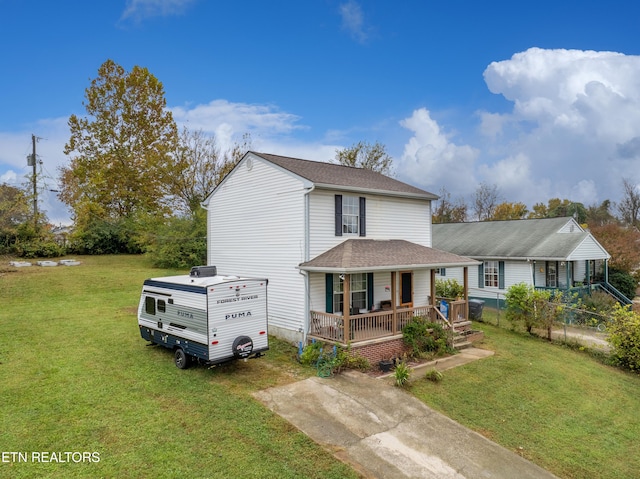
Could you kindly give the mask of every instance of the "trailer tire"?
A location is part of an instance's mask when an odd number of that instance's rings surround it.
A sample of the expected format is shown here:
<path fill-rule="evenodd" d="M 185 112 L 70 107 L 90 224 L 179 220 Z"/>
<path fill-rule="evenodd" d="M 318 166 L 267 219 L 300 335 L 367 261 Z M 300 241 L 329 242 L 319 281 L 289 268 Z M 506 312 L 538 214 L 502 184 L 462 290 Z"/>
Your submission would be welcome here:
<path fill-rule="evenodd" d="M 234 357 L 239 359 L 248 357 L 252 354 L 253 350 L 253 342 L 251 338 L 247 336 L 238 336 L 234 341 L 232 345 L 232 350 Z"/>
<path fill-rule="evenodd" d="M 175 350 L 175 354 L 174 358 L 176 367 L 180 369 L 187 369 L 190 365 L 190 359 L 188 355 L 184 352 L 182 348 L 178 348 Z"/>

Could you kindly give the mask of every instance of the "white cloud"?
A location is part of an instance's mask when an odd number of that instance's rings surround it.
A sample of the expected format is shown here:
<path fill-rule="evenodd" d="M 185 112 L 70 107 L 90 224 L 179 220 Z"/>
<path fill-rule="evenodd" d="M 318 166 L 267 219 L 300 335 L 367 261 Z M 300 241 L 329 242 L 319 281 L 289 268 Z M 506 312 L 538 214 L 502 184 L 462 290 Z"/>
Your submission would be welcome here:
<path fill-rule="evenodd" d="M 12 185 L 15 185 L 17 182 L 17 174 L 12 170 L 8 170 L 3 173 L 0 177 L 0 184 L 5 183 Z"/>
<path fill-rule="evenodd" d="M 171 108 L 174 118 L 178 124 L 185 125 L 191 130 L 201 130 L 205 132 L 215 134 L 218 144 L 222 150 L 227 149 L 245 133 L 250 133 L 254 144 L 259 143 L 261 137 L 269 138 L 292 133 L 305 127 L 297 124 L 299 117 L 289 113 L 278 111 L 275 106 L 240 103 L 234 103 L 224 100 L 214 100 L 207 104 L 197 105 L 191 108 L 185 107 Z"/>
<path fill-rule="evenodd" d="M 405 146 L 403 154 L 397 167 L 398 178 L 409 183 L 420 186 L 435 193 L 443 186 L 455 196 L 467 194 L 470 190 L 474 190 L 477 184 L 474 174 L 474 164 L 479 152 L 468 145 L 458 146 L 451 142 L 447 134 L 443 132 L 437 122 L 431 118 L 429 111 L 423 108 L 414 111 L 411 117 L 405 119 L 400 122 L 401 126 L 413 132 L 413 135 Z"/>
<path fill-rule="evenodd" d="M 339 10 L 342 21 L 342 28 L 349 32 L 349 33 L 353 39 L 360 43 L 365 43 L 368 39 L 368 34 L 365 28 L 364 15 L 361 6 L 354 0 L 349 0 L 349 1 L 340 5 Z"/>
<path fill-rule="evenodd" d="M 485 180 L 491 181 L 491 177 L 510 177 L 515 184 L 512 189 L 521 191 L 516 201 L 539 194 L 538 201 L 546 202 L 550 197 L 570 198 L 589 205 L 607 198 L 616 201 L 622 177 L 636 176 L 640 162 L 640 79 L 640 57 L 618 53 L 571 50 L 547 50 L 532 48 L 527 51 L 515 54 L 508 60 L 491 63 L 483 74 L 490 92 L 502 95 L 513 103 L 513 110 L 505 114 L 482 112 L 480 129 L 489 143 L 482 150 L 495 152 L 498 163 L 482 171 Z M 519 158 L 527 158 L 530 178 L 536 178 L 535 185 L 527 178 L 513 175 L 508 167 L 525 166 Z"/>
<path fill-rule="evenodd" d="M 127 0 L 125 9 L 121 16 L 120 21 L 132 20 L 138 22 L 150 17 L 178 15 L 183 13 L 195 0 Z"/>

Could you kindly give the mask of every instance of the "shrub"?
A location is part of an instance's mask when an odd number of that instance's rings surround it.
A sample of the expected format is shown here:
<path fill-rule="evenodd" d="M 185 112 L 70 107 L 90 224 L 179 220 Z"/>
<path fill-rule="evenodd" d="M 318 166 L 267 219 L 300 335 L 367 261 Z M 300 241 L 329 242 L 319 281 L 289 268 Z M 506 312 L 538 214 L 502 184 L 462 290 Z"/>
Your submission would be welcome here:
<path fill-rule="evenodd" d="M 299 357 L 300 363 L 304 365 L 316 365 L 319 359 L 322 354 L 324 343 L 318 341 L 314 341 L 304 347 Z"/>
<path fill-rule="evenodd" d="M 612 347 L 611 359 L 614 364 L 640 374 L 640 315 L 626 307 L 616 304 L 614 308 L 612 320 L 608 324 L 608 341 Z"/>
<path fill-rule="evenodd" d="M 436 296 L 442 298 L 455 299 L 464 296 L 464 286 L 459 284 L 456 279 L 445 279 L 447 280 L 438 279 L 436 282 Z"/>
<path fill-rule="evenodd" d="M 442 381 L 443 377 L 443 373 L 438 370 L 434 368 L 432 368 L 427 371 L 425 375 L 425 379 L 434 382 L 438 382 Z"/>
<path fill-rule="evenodd" d="M 64 247 L 53 241 L 32 240 L 28 242 L 19 242 L 14 245 L 13 251 L 17 256 L 25 258 L 51 258 L 63 256 L 67 253 Z"/>
<path fill-rule="evenodd" d="M 404 360 L 397 362 L 394 372 L 395 385 L 399 387 L 404 387 L 408 385 L 408 382 L 411 375 L 411 370 Z"/>
<path fill-rule="evenodd" d="M 590 294 L 583 297 L 581 301 L 581 310 L 577 316 L 577 322 L 580 324 L 593 327 L 602 322 L 604 318 L 609 316 L 617 303 L 615 299 L 607 293 L 600 291 L 595 291 Z"/>
<path fill-rule="evenodd" d="M 164 268 L 189 268 L 197 265 L 206 264 L 207 245 L 206 240 L 206 218 L 197 217 L 193 218 L 179 218 L 175 217 L 167 220 L 165 224 L 157 226 L 148 241 L 147 253 L 155 267 Z"/>
<path fill-rule="evenodd" d="M 452 352 L 452 348 L 449 347 L 447 340 L 447 333 L 440 324 L 428 322 L 425 318 L 416 316 L 412 318 L 402 330 L 404 343 L 410 347 L 413 356 L 421 357 L 428 353 L 433 355 L 444 354 Z"/>
<path fill-rule="evenodd" d="M 630 274 L 618 270 L 614 270 L 609 272 L 609 281 L 614 287 L 628 298 L 631 299 L 635 298 L 637 287 L 638 289 L 638 283 L 634 277 Z"/>

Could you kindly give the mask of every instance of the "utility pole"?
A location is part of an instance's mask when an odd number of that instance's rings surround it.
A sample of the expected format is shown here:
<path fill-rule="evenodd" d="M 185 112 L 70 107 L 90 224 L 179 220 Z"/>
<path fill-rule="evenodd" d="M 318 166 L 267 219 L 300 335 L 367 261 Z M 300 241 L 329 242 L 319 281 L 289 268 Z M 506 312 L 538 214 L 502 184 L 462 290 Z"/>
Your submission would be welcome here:
<path fill-rule="evenodd" d="M 32 133 L 32 154 L 28 156 L 28 165 L 33 167 L 32 183 L 33 185 L 33 201 L 34 221 L 34 225 L 36 232 L 38 228 L 38 218 L 37 195 L 37 176 L 36 165 L 37 161 L 36 152 L 36 144 L 37 140 L 36 136 Z"/>

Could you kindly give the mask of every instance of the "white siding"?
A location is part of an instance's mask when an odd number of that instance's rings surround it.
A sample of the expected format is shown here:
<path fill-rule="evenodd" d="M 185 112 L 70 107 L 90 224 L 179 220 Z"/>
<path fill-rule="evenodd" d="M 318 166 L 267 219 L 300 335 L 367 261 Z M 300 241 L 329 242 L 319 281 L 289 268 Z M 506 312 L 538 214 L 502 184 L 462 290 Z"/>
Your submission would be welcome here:
<path fill-rule="evenodd" d="M 217 266 L 220 274 L 228 274 L 269 278 L 268 301 L 269 326 L 297 331 L 302 328 L 305 316 L 304 305 L 304 278 L 295 267 L 304 260 L 304 191 L 302 182 L 272 165 L 254 157 L 250 171 L 243 162 L 229 175 L 210 199 L 208 217 L 208 264 Z"/>
<path fill-rule="evenodd" d="M 608 259 L 609 256 L 602 246 L 590 235 L 570 254 L 568 259 L 572 261 L 581 260 L 604 259 Z"/>
<path fill-rule="evenodd" d="M 354 193 L 353 196 L 364 196 L 366 200 L 366 239 L 402 239 L 431 248 L 431 219 L 430 202 L 410 199 L 396 198 L 374 195 L 366 195 Z M 310 259 L 315 257 L 350 238 L 360 238 L 356 235 L 335 236 L 335 194 L 348 195 L 344 192 L 317 189 L 310 194 Z"/>
<path fill-rule="evenodd" d="M 532 285 L 532 275 L 531 270 L 532 266 L 531 263 L 524 261 L 505 261 L 505 291 L 511 286 L 522 282 L 527 284 Z"/>
<path fill-rule="evenodd" d="M 569 218 L 567 222 L 558 232 L 561 233 L 580 233 L 584 232 L 584 230 L 573 218 Z"/>

